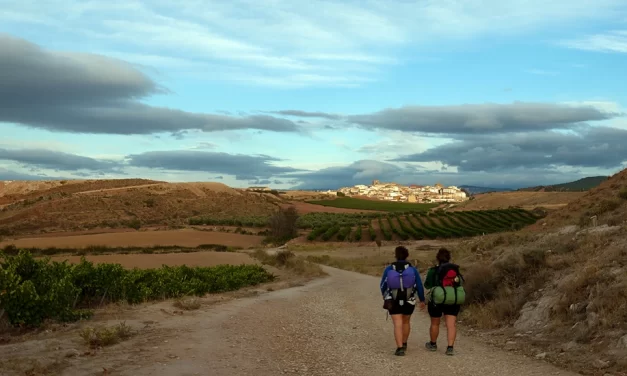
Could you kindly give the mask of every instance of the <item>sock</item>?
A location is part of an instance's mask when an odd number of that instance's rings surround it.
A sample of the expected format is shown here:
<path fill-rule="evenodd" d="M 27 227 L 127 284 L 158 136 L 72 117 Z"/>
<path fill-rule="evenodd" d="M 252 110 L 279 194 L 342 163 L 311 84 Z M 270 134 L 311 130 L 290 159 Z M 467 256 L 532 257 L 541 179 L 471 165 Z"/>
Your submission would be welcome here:
<path fill-rule="evenodd" d="M 407 342 L 404 342 L 403 345 L 405 348 L 407 346 Z"/>
<path fill-rule="evenodd" d="M 431 342 L 429 343 L 433 346 L 436 346 L 436 342 L 429 341 Z"/>

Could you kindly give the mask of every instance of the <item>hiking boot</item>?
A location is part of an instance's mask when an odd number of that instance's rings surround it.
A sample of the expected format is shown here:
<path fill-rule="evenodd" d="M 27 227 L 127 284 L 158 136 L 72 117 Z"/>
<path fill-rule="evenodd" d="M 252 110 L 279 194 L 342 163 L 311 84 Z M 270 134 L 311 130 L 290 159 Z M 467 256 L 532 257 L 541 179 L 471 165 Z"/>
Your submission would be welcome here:
<path fill-rule="evenodd" d="M 405 354 L 405 349 L 402 347 L 399 348 L 398 347 L 395 353 L 396 356 L 404 356 Z"/>
<path fill-rule="evenodd" d="M 427 342 L 425 345 L 426 349 L 430 350 L 431 351 L 437 351 L 437 344 L 431 342 Z"/>
<path fill-rule="evenodd" d="M 446 350 L 446 355 L 452 356 L 453 354 L 454 356 L 454 348 L 452 346 L 448 346 Z"/>

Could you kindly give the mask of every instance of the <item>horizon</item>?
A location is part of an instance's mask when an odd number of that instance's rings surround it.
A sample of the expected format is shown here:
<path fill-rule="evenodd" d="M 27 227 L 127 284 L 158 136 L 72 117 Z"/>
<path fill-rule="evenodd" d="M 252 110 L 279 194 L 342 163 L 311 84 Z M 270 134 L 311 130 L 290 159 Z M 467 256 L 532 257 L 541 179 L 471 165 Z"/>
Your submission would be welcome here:
<path fill-rule="evenodd" d="M 18 3 L 0 0 L 0 106 L 0 180 L 59 180 L 141 178 L 173 182 L 217 182 L 239 188 L 261 185 L 277 189 L 329 189 L 369 183 L 375 179 L 403 184 L 436 184 L 515 189 L 566 183 L 593 176 L 610 176 L 627 168 L 627 95 L 620 80 L 627 62 L 627 3 L 619 0 L 559 0 L 547 5 L 539 1 L 467 1 L 462 5 L 455 3 L 326 1 L 322 2 L 248 1 L 198 3 L 185 0 L 175 5 L 162 1 L 60 1 L 44 5 L 32 0 Z"/>

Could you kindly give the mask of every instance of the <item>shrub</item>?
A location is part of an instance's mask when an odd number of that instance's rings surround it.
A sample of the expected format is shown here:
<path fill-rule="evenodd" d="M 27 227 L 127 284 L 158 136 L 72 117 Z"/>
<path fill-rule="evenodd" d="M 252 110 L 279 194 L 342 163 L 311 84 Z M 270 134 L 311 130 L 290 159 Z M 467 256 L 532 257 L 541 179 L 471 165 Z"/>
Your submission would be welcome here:
<path fill-rule="evenodd" d="M 201 304 L 200 300 L 196 297 L 190 297 L 192 298 L 181 299 L 177 299 L 174 303 L 173 305 L 177 308 L 185 310 L 195 310 L 200 308 Z"/>
<path fill-rule="evenodd" d="M 323 241 L 327 241 L 331 239 L 340 229 L 340 226 L 336 224 L 336 225 L 331 226 L 327 231 L 322 234 L 322 239 Z"/>
<path fill-rule="evenodd" d="M 286 241 L 292 239 L 297 236 L 297 229 L 298 231 L 297 222 L 299 217 L 295 207 L 292 206 L 286 209 L 281 208 L 281 209 L 269 218 L 268 223 L 270 230 L 270 237 L 278 241 Z"/>
<path fill-rule="evenodd" d="M 270 255 L 266 252 L 262 250 L 258 250 L 253 253 L 253 256 L 259 260 L 264 264 L 280 268 L 288 269 L 292 270 L 298 274 L 306 276 L 319 276 L 325 274 L 319 265 L 307 261 L 301 257 L 297 257 L 294 253 L 288 250 L 284 250 L 272 255 Z"/>
<path fill-rule="evenodd" d="M 98 348 L 112 345 L 118 343 L 131 337 L 133 333 L 131 327 L 124 322 L 109 328 L 96 328 L 88 327 L 81 330 L 79 334 L 86 344 L 91 348 Z"/>
<path fill-rule="evenodd" d="M 621 189 L 618 195 L 621 199 L 627 200 L 627 187 Z"/>
<path fill-rule="evenodd" d="M 613 211 L 618 208 L 621 204 L 621 202 L 615 199 L 605 199 L 598 203 L 598 204 L 593 210 L 593 215 L 600 215 L 609 212 Z"/>
<path fill-rule="evenodd" d="M 463 273 L 465 282 L 464 286 L 467 292 L 467 300 L 468 304 L 482 304 L 493 299 L 496 295 L 498 290 L 498 278 L 493 269 L 486 265 L 476 265 Z"/>
<path fill-rule="evenodd" d="M 342 241 L 347 240 L 350 235 L 352 228 L 349 226 L 345 226 L 347 227 L 342 227 L 337 236 L 337 240 L 340 241 Z"/>
<path fill-rule="evenodd" d="M 362 226 L 360 225 L 358 225 L 354 234 L 353 239 L 355 241 L 360 241 L 362 238 Z"/>

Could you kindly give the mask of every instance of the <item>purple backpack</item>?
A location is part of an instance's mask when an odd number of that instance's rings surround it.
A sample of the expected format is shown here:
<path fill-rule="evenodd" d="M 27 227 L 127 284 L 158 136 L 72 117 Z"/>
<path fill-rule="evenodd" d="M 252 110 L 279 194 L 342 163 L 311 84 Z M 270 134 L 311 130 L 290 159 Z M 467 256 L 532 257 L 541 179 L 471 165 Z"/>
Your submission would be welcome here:
<path fill-rule="evenodd" d="M 414 286 L 416 282 L 415 274 L 413 268 L 410 263 L 404 262 L 405 263 L 396 262 L 391 265 L 392 267 L 387 273 L 387 283 L 388 287 L 391 291 L 394 298 L 397 299 L 398 292 L 402 291 L 406 292 L 405 297 L 409 297 L 412 295 Z"/>

